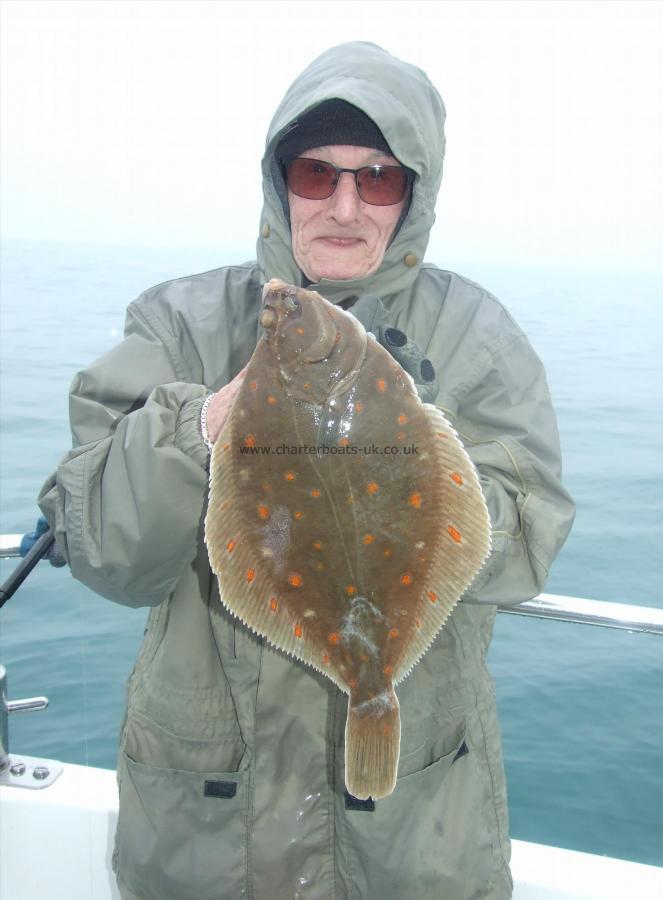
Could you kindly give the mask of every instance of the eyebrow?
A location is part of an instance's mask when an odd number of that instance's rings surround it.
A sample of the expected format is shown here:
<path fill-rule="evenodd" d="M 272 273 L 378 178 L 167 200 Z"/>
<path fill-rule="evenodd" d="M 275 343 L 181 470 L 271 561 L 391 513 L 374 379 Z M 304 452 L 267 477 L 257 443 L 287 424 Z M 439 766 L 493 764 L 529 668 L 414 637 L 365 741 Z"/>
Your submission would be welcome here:
<path fill-rule="evenodd" d="M 370 164 L 370 161 L 384 157 L 389 157 L 392 155 L 380 150 L 375 149 L 368 155 L 366 164 Z M 333 145 L 325 145 L 316 149 L 323 150 L 327 150 Z M 384 165 L 389 165 L 394 163 L 384 163 Z"/>
<path fill-rule="evenodd" d="M 390 156 L 390 154 L 387 154 L 382 151 L 378 150 L 374 150 L 368 157 L 370 160 L 382 157 Z"/>

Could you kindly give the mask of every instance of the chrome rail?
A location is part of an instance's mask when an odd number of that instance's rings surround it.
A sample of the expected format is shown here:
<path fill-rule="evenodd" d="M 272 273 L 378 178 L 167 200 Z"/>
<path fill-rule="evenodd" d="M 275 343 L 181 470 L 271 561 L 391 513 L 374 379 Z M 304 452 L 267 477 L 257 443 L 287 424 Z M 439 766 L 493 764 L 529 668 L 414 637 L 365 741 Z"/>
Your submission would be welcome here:
<path fill-rule="evenodd" d="M 502 605 L 498 606 L 498 611 L 503 613 L 534 617 L 620 629 L 632 632 L 642 632 L 663 635 L 663 609 L 644 606 L 542 593 L 534 598 L 514 606 Z"/>
<path fill-rule="evenodd" d="M 22 534 L 8 534 L 4 535 L 0 535 L 0 558 L 11 558 L 20 557 L 20 546 L 23 536 Z"/>
<path fill-rule="evenodd" d="M 635 632 L 642 632 L 663 635 L 663 609 L 650 607 L 543 593 L 532 599 L 515 605 L 498 605 L 498 611 L 502 613 L 548 619 L 620 629 Z M 20 557 L 19 548 L 23 535 L 0 535 L 0 558 Z"/>

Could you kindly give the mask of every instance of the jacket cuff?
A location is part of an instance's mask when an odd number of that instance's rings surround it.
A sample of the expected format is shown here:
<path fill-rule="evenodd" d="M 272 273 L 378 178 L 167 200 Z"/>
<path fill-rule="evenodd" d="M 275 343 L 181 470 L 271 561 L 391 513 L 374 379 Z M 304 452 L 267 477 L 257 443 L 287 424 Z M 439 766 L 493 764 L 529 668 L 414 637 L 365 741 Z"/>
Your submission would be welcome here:
<path fill-rule="evenodd" d="M 182 406 L 177 421 L 174 438 L 174 446 L 197 462 L 203 468 L 207 468 L 209 461 L 209 452 L 202 438 L 200 427 L 200 418 L 203 404 L 209 393 L 206 388 L 202 388 L 200 397 L 186 401 Z"/>

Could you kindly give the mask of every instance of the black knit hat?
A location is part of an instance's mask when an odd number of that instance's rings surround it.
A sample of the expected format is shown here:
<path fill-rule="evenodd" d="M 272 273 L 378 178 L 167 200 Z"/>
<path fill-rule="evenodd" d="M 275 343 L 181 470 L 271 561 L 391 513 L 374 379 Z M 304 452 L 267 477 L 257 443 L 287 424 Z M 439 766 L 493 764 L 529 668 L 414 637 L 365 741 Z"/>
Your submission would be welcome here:
<path fill-rule="evenodd" d="M 332 99 L 323 102 L 295 121 L 291 128 L 277 146 L 276 157 L 281 164 L 285 164 L 311 148 L 334 145 L 352 145 L 377 149 L 388 155 L 394 155 L 380 130 L 370 118 L 358 108 L 343 100 Z"/>
<path fill-rule="evenodd" d="M 394 156 L 382 133 L 372 119 L 355 106 L 340 99 L 332 99 L 323 102 L 293 122 L 290 128 L 278 144 L 271 162 L 271 170 L 274 187 L 282 206 L 286 220 L 290 225 L 290 214 L 285 174 L 285 167 L 288 162 L 311 148 L 338 145 L 351 145 L 372 148 Z M 409 212 L 412 195 L 411 189 L 407 201 L 389 242 L 394 240 Z M 305 277 L 305 284 L 311 284 Z"/>

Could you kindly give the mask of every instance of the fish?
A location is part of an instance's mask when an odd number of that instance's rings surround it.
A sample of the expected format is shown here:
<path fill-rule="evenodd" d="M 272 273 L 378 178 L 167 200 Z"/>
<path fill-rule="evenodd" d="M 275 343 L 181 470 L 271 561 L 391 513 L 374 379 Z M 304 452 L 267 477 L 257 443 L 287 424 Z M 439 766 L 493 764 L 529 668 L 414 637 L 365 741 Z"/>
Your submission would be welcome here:
<path fill-rule="evenodd" d="M 490 519 L 477 471 L 451 424 L 436 406 L 422 403 L 410 376 L 354 316 L 315 293 L 274 278 L 264 285 L 260 324 L 264 331 L 246 368 L 242 385 L 212 449 L 205 537 L 211 567 L 218 580 L 221 601 L 230 612 L 270 644 L 328 677 L 349 696 L 345 735 L 345 783 L 348 793 L 360 799 L 387 797 L 396 788 L 401 736 L 400 708 L 395 688 L 421 659 L 491 552 Z"/>

